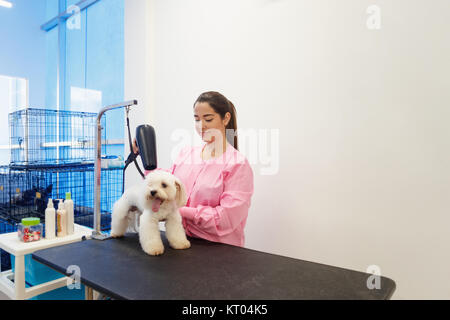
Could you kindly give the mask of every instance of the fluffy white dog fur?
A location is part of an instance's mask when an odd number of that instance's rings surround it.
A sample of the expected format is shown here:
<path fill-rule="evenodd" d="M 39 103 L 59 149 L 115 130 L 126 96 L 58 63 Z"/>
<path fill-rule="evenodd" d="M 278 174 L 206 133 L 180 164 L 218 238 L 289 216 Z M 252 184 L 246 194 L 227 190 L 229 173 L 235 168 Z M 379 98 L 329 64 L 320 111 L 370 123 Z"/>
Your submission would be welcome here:
<path fill-rule="evenodd" d="M 120 199 L 114 204 L 112 216 L 111 229 L 111 237 L 119 237 L 123 236 L 129 227 L 132 227 L 138 218 L 139 222 L 138 230 L 140 243 L 144 252 L 150 255 L 161 255 L 164 251 L 164 246 L 160 236 L 159 221 L 165 221 L 166 233 L 167 238 L 171 247 L 175 249 L 185 249 L 190 247 L 190 243 L 187 239 L 182 223 L 182 219 L 179 212 L 179 208 L 186 205 L 187 198 L 184 186 L 178 178 L 167 172 L 160 170 L 154 170 L 147 175 L 143 182 L 126 190 Z"/>

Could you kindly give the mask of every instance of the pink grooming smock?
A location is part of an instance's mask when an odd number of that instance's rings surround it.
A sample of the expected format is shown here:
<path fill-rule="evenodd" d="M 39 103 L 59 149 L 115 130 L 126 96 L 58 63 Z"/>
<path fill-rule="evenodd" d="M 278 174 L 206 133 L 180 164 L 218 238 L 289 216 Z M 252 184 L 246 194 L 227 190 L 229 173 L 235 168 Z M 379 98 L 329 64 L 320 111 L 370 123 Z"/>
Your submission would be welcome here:
<path fill-rule="evenodd" d="M 244 230 L 254 189 L 253 182 L 253 171 L 246 157 L 227 142 L 227 149 L 221 156 L 205 160 L 201 159 L 201 152 L 205 145 L 193 147 L 189 146 L 182 149 L 172 166 L 169 170 L 158 168 L 154 170 L 162 170 L 172 173 L 184 184 L 188 198 L 186 206 L 179 209 L 187 236 L 202 238 L 211 241 L 224 243 L 243 247 L 245 242 Z"/>

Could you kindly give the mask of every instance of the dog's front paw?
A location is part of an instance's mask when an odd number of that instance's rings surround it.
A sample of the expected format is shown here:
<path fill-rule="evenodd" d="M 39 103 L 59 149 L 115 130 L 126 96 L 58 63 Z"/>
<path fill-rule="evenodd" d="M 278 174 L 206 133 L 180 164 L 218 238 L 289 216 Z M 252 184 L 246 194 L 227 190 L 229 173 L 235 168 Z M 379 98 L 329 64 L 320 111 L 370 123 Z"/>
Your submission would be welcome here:
<path fill-rule="evenodd" d="M 143 246 L 143 250 L 148 254 L 154 256 L 160 255 L 164 253 L 164 246 L 162 243 L 158 243 L 156 244 L 152 244 Z"/>
<path fill-rule="evenodd" d="M 110 237 L 113 238 L 120 238 L 124 236 L 123 234 L 119 234 L 114 232 L 111 232 Z"/>
<path fill-rule="evenodd" d="M 174 241 L 169 242 L 172 248 L 175 249 L 186 249 L 190 248 L 191 244 L 190 243 L 186 238 L 186 240 Z"/>

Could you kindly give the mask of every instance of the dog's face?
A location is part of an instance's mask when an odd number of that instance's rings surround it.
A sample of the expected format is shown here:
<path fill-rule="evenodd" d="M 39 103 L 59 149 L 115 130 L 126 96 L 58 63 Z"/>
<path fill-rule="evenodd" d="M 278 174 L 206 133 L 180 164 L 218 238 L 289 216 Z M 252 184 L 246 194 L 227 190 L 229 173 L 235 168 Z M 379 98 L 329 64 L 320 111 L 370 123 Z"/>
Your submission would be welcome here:
<path fill-rule="evenodd" d="M 184 186 L 178 178 L 171 174 L 167 172 L 160 170 L 154 170 L 147 175 L 145 179 L 145 183 L 147 187 L 146 194 L 147 200 L 152 201 L 153 205 L 156 201 L 158 203 L 157 208 L 161 205 L 168 201 L 175 201 L 178 207 L 186 206 L 187 198 Z"/>

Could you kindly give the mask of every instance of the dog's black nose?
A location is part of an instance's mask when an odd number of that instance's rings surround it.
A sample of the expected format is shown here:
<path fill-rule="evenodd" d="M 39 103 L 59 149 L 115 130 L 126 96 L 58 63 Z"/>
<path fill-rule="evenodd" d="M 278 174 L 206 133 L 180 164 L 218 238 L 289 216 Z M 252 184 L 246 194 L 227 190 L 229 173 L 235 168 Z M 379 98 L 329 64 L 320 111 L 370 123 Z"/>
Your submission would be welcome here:
<path fill-rule="evenodd" d="M 151 191 L 151 195 L 154 196 L 157 192 L 158 191 L 153 191 L 155 190 Z"/>

